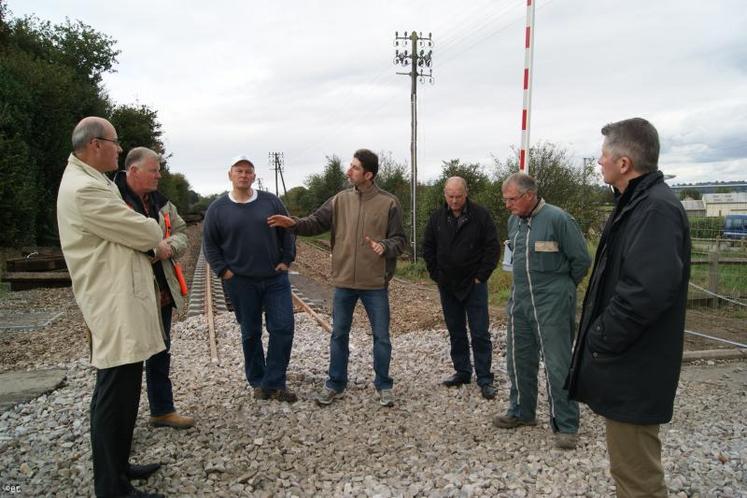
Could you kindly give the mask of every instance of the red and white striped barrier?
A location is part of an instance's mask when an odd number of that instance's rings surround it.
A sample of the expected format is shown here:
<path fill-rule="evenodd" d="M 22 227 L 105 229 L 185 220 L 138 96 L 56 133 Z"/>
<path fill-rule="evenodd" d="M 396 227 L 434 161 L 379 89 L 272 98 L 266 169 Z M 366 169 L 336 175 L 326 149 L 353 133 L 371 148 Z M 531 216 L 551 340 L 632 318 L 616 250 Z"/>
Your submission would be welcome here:
<path fill-rule="evenodd" d="M 532 80 L 533 70 L 532 66 L 533 62 L 534 14 L 534 0 L 527 0 L 527 16 L 525 34 L 525 65 L 523 77 L 523 97 L 521 146 L 519 158 L 519 171 L 522 173 L 528 173 L 527 166 L 529 146 L 530 126 L 530 119 Z"/>

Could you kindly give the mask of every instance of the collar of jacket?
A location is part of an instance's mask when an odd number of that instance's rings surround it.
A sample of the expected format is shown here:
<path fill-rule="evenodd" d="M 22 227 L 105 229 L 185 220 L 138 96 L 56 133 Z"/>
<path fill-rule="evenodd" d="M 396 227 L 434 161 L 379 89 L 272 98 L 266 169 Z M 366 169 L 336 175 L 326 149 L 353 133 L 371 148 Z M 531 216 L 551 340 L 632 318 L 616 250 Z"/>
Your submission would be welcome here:
<path fill-rule="evenodd" d="M 616 203 L 623 201 L 626 193 L 629 193 L 630 197 L 615 218 L 613 222 L 616 222 L 626 213 L 632 209 L 640 202 L 647 197 L 650 188 L 659 183 L 663 182 L 663 172 L 657 171 L 645 174 L 635 178 L 630 181 L 625 192 L 621 193 L 615 188 Z"/>
<path fill-rule="evenodd" d="M 519 217 L 525 220 L 529 220 L 538 214 L 540 210 L 544 207 L 546 203 L 544 199 L 540 197 L 539 200 L 534 208 L 527 217 Z"/>
<path fill-rule="evenodd" d="M 361 190 L 355 185 L 354 190 L 359 197 L 363 200 L 367 200 L 372 198 L 378 194 L 380 190 L 375 183 L 372 182 L 371 186 L 368 190 L 364 191 Z"/>
<path fill-rule="evenodd" d="M 112 180 L 105 174 L 99 171 L 78 158 L 72 152 L 68 159 L 69 164 L 73 164 L 83 170 L 88 175 L 103 181 L 108 184 L 111 184 Z"/>
<path fill-rule="evenodd" d="M 471 202 L 468 196 L 465 201 L 465 203 L 461 211 L 461 215 L 466 216 L 468 216 L 471 210 Z M 444 202 L 443 205 L 444 211 L 446 215 L 452 214 L 452 213 L 448 205 L 448 203 Z"/>

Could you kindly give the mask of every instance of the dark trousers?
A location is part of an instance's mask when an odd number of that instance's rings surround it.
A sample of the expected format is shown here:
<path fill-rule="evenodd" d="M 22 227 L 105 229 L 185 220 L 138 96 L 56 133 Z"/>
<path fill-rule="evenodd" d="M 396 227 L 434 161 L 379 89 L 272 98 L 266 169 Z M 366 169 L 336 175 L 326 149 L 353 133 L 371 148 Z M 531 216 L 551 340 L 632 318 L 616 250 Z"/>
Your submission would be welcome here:
<path fill-rule="evenodd" d="M 172 383 L 169 377 L 170 367 L 170 331 L 172 319 L 172 306 L 168 305 L 161 308 L 162 321 L 165 335 L 165 340 L 166 350 L 154 355 L 147 360 L 145 364 L 145 368 L 147 388 L 147 394 L 149 402 L 151 416 L 161 416 L 174 412 L 175 410 L 173 399 Z"/>
<path fill-rule="evenodd" d="M 138 362 L 110 368 L 97 370 L 95 386 L 90 406 L 91 426 L 91 438 L 95 493 L 97 497 L 128 495 L 132 489 L 126 475 L 134 428 L 138 410 L 142 381 L 143 362 Z"/>
<path fill-rule="evenodd" d="M 472 365 L 470 361 L 470 342 L 467 335 L 467 323 L 468 321 L 475 371 L 478 385 L 493 384 L 493 375 L 491 371 L 492 357 L 492 346 L 489 331 L 488 296 L 486 283 L 481 282 L 474 284 L 471 291 L 465 299 L 461 300 L 448 290 L 439 285 L 439 289 L 444 317 L 449 332 L 452 361 L 457 374 L 471 379 L 472 371 Z"/>
<path fill-rule="evenodd" d="M 291 354 L 294 331 L 294 319 L 291 289 L 287 271 L 268 278 L 252 278 L 235 275 L 224 282 L 233 304 L 236 317 L 240 324 L 245 365 L 245 375 L 248 383 L 253 387 L 260 387 L 266 390 L 286 389 L 286 373 Z M 262 341 L 262 314 L 264 310 L 266 326 L 269 335 L 267 354 L 265 358 Z"/>

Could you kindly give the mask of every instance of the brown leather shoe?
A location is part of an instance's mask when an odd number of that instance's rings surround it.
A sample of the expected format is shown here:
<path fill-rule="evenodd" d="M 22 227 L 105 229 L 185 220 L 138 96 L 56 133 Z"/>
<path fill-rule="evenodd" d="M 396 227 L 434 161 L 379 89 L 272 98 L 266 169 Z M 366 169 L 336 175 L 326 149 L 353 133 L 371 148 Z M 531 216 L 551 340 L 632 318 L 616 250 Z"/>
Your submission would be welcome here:
<path fill-rule="evenodd" d="M 150 416 L 150 423 L 152 427 L 169 427 L 177 429 L 186 429 L 192 427 L 194 424 L 194 418 L 186 416 L 179 415 L 175 412 L 174 412 L 161 416 Z"/>
<path fill-rule="evenodd" d="M 499 428 L 507 429 L 511 429 L 516 428 L 522 426 L 533 426 L 537 425 L 536 419 L 530 420 L 526 420 L 515 417 L 511 415 L 497 415 L 493 420 L 493 425 Z"/>

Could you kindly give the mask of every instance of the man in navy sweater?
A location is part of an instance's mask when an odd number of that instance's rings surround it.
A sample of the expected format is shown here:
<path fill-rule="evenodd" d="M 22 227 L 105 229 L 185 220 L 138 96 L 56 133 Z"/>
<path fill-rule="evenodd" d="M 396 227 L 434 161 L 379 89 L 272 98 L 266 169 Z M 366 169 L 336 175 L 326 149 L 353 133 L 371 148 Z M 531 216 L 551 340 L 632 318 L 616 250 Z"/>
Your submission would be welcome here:
<path fill-rule="evenodd" d="M 294 318 L 288 269 L 295 257 L 295 241 L 293 235 L 285 229 L 268 227 L 266 221 L 269 216 L 277 214 L 288 215 L 287 210 L 278 197 L 270 193 L 252 189 L 255 178 L 254 164 L 245 156 L 239 156 L 232 161 L 229 170 L 229 178 L 232 184 L 232 190 L 212 203 L 207 211 L 204 224 L 203 243 L 204 254 L 212 269 L 223 281 L 234 306 L 236 317 L 241 326 L 246 378 L 254 390 L 255 398 L 294 402 L 298 397 L 286 387 L 286 372 L 290 357 L 294 332 Z M 266 358 L 262 344 L 262 314 L 264 310 L 269 338 Z"/>

